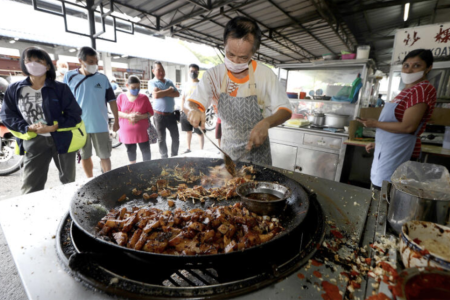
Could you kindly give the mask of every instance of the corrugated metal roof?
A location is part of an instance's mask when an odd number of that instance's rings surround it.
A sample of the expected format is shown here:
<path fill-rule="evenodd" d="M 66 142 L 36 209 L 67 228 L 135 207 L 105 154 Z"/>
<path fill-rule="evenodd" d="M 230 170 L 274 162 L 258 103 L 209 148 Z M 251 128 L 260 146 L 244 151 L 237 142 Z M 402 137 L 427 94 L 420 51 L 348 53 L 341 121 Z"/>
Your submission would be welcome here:
<path fill-rule="evenodd" d="M 317 0 L 271 0 L 267 1 L 259 0 L 210 0 L 211 7 L 208 7 L 208 1 L 198 0 L 185 1 L 181 0 L 166 1 L 166 5 L 160 0 L 143 1 L 135 0 L 115 0 L 116 6 L 123 12 L 133 16 L 138 16 L 142 18 L 140 22 L 145 25 L 154 27 L 160 33 L 191 41 L 204 42 L 210 45 L 223 48 L 223 29 L 227 22 L 232 18 L 239 15 L 244 15 L 257 21 L 263 33 L 262 43 L 258 52 L 260 59 L 270 62 L 279 63 L 306 61 L 320 57 L 324 54 L 332 52 L 337 53 L 348 48 L 328 22 L 322 19 L 317 7 Z M 346 38 L 350 47 L 357 42 L 346 26 L 340 26 L 345 30 Z M 159 19 L 160 28 L 156 28 Z"/>

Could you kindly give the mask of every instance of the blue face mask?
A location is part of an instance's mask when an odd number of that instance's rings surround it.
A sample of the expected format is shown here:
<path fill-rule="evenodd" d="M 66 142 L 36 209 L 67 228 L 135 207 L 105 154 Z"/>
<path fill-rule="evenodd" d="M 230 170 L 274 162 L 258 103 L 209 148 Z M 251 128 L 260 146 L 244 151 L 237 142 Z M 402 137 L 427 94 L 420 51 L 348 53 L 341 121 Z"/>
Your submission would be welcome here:
<path fill-rule="evenodd" d="M 134 96 L 137 96 L 139 93 L 140 89 L 130 89 L 130 93 Z"/>

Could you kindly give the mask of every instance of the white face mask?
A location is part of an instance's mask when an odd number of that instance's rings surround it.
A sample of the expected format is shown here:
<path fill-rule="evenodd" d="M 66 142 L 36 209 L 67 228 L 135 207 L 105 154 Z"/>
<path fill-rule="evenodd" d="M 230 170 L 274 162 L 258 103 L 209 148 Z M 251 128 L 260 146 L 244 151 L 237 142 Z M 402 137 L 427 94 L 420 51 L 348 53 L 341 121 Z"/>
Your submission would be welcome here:
<path fill-rule="evenodd" d="M 96 73 L 98 69 L 98 65 L 92 65 L 84 64 L 85 68 L 88 73 L 92 74 Z"/>
<path fill-rule="evenodd" d="M 421 72 L 411 73 L 401 73 L 401 78 L 404 84 L 410 84 L 415 82 L 419 80 L 423 77 L 424 73 L 424 71 L 419 71 Z"/>
<path fill-rule="evenodd" d="M 226 55 L 225 54 L 225 58 L 224 62 L 227 69 L 233 73 L 240 73 L 248 69 L 248 62 L 246 63 L 237 64 L 228 59 Z"/>
<path fill-rule="evenodd" d="M 64 75 L 68 72 L 68 68 L 58 68 L 58 71 L 63 75 Z"/>

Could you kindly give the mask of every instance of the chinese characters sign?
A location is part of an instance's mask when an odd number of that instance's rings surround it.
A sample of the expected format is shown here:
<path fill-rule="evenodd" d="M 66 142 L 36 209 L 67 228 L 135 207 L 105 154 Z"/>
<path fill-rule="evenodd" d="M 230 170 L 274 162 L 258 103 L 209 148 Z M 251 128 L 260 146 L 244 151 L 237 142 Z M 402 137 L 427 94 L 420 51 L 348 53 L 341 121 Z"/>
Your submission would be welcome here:
<path fill-rule="evenodd" d="M 443 23 L 417 27 L 405 28 L 397 30 L 395 37 L 394 48 L 392 59 L 392 64 L 400 64 L 403 59 L 410 51 L 421 48 L 430 49 L 435 57 L 446 56 L 450 56 L 450 23 Z"/>

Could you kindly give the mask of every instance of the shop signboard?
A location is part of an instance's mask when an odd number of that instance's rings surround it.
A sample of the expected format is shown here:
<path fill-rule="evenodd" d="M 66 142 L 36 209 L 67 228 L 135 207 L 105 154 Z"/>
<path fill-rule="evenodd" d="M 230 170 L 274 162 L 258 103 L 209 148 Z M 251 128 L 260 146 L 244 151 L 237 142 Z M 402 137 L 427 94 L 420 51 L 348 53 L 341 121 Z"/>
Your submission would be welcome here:
<path fill-rule="evenodd" d="M 408 53 L 416 49 L 427 49 L 431 50 L 435 58 L 447 56 L 450 56 L 450 23 L 439 23 L 435 24 L 422 26 L 398 29 L 395 36 L 394 46 L 392 60 L 391 64 L 394 65 L 400 64 Z"/>

